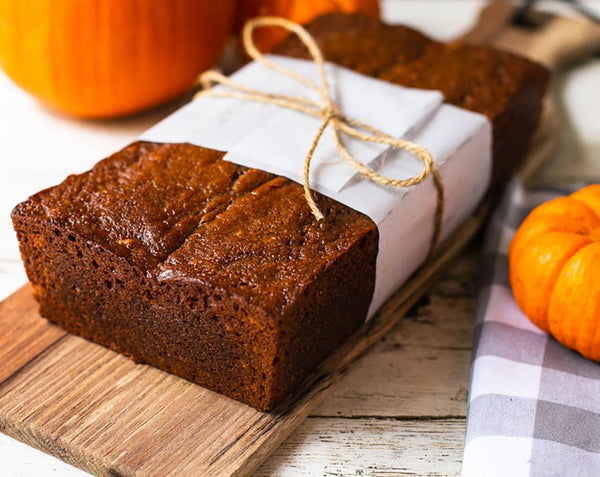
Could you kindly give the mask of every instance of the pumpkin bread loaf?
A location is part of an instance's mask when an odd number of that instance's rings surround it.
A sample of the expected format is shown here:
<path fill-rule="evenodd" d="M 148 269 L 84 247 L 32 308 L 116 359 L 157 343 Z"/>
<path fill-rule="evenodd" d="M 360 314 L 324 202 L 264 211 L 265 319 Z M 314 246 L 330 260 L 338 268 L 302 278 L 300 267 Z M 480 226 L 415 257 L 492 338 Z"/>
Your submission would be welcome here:
<path fill-rule="evenodd" d="M 377 20 L 365 16 L 332 14 L 318 17 L 307 27 L 328 60 L 358 72 L 407 87 L 438 90 L 444 94 L 446 102 L 487 116 L 493 124 L 493 168 L 492 187 L 499 187 L 515 171 L 523 157 L 540 115 L 543 97 L 549 80 L 549 72 L 543 67 L 516 55 L 482 46 L 459 43 L 439 43 L 410 28 L 383 24 Z M 290 37 L 275 49 L 275 53 L 302 58 L 309 58 L 308 52 L 296 37 Z"/>
<path fill-rule="evenodd" d="M 329 220 L 317 224 L 305 203 L 302 187 L 287 179 L 220 160 L 223 153 L 185 144 L 162 145 L 138 142 L 97 164 L 91 171 L 68 178 L 60 185 L 35 195 L 15 208 L 13 216 L 25 263 L 42 314 L 71 332 L 124 353 L 140 363 L 148 363 L 262 409 L 271 408 L 365 319 L 373 288 L 378 239 L 377 228 L 369 218 L 326 197 L 318 199 Z"/>
<path fill-rule="evenodd" d="M 378 237 L 376 225 L 367 217 L 331 199 L 316 195 L 327 219 L 317 223 L 306 204 L 301 186 L 287 179 L 222 161 L 223 153 L 187 144 L 161 144 L 137 142 L 97 164 L 91 171 L 67 178 L 63 183 L 34 195 L 15 208 L 12 215 L 26 269 L 42 314 L 65 329 L 124 354 L 141 363 L 147 363 L 264 410 L 271 410 L 364 321 L 374 287 Z M 493 121 L 495 174 L 499 178 L 519 161 L 537 120 L 548 75 L 546 70 L 526 60 L 485 48 L 440 45 L 405 27 L 389 27 L 377 21 L 355 16 L 331 15 L 316 20 L 309 28 L 322 48 L 326 58 L 363 73 L 410 86 L 442 89 L 451 103 L 485 114 Z M 292 39 L 279 46 L 278 53 L 302 56 L 303 52 Z"/>

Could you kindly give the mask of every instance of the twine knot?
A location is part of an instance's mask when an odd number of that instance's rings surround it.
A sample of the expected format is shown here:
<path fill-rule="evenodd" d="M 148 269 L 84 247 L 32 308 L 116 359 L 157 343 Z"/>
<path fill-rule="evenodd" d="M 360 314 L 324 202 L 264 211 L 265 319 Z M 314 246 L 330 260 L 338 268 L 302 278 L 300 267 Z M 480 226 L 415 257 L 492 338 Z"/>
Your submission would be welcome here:
<path fill-rule="evenodd" d="M 258 17 L 245 24 L 242 35 L 244 47 L 250 57 L 271 70 L 295 80 L 319 95 L 320 102 L 305 97 L 276 94 L 257 90 L 235 82 L 216 70 L 210 70 L 200 75 L 199 80 L 204 90 L 199 92 L 196 97 L 207 95 L 215 97 L 234 98 L 248 101 L 261 102 L 297 111 L 321 119 L 321 124 L 304 160 L 303 177 L 304 196 L 316 220 L 322 220 L 324 216 L 315 201 L 310 188 L 309 174 L 311 161 L 315 150 L 325 130 L 330 127 L 337 148 L 342 158 L 364 178 L 382 186 L 391 187 L 408 187 L 421 183 L 431 176 L 437 193 L 437 204 L 434 219 L 434 228 L 429 251 L 430 256 L 439 240 L 444 206 L 444 190 L 442 180 L 432 155 L 422 146 L 410 141 L 395 138 L 369 125 L 344 115 L 339 105 L 331 99 L 323 55 L 314 38 L 299 24 L 280 17 Z M 279 65 L 266 58 L 257 48 L 253 40 L 254 29 L 274 26 L 283 28 L 295 34 L 307 48 L 319 72 L 320 80 L 319 86 L 300 74 Z M 371 168 L 354 158 L 343 144 L 342 134 L 369 142 L 382 144 L 409 152 L 423 163 L 423 169 L 418 175 L 404 179 L 393 179 L 380 174 Z M 226 86 L 227 90 L 217 90 L 210 88 L 215 83 Z"/>
<path fill-rule="evenodd" d="M 337 104 L 331 102 L 325 106 L 321 111 L 321 116 L 322 114 L 323 119 L 329 122 L 334 119 L 336 119 L 342 116 L 341 109 Z"/>

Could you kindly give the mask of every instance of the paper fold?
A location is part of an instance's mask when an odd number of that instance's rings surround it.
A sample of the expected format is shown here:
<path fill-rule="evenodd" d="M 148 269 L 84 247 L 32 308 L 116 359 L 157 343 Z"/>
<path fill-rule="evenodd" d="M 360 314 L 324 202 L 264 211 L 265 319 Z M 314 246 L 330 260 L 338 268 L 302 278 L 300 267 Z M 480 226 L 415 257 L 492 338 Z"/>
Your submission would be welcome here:
<path fill-rule="evenodd" d="M 441 173 L 445 189 L 445 206 L 442 231 L 443 240 L 473 212 L 486 190 L 491 176 L 491 124 L 485 116 L 442 103 L 443 99 L 441 92 L 406 88 L 362 75 L 329 63 L 326 67 L 332 96 L 344 114 L 399 138 L 409 139 L 423 146 L 434 156 Z M 304 159 L 322 120 L 272 105 L 227 98 L 203 96 L 179 110 L 143 134 L 140 139 L 158 142 L 187 142 L 208 148 L 226 151 L 225 160 L 284 176 L 301 184 Z M 433 232 L 433 218 L 436 207 L 436 192 L 430 178 L 423 183 L 409 188 L 385 188 L 362 178 L 340 158 L 330 131 L 325 131 L 312 159 L 310 180 L 311 188 L 369 216 L 378 225 L 380 237 L 375 289 L 369 313 L 369 318 L 426 258 Z M 392 178 L 409 178 L 421 172 L 422 164 L 408 153 L 350 138 L 344 137 L 344 143 L 352 155 L 365 164 L 373 166 L 379 173 Z M 235 82 L 266 92 L 319 99 L 316 93 L 297 82 L 253 62 L 230 77 Z M 313 62 L 270 55 L 269 59 L 306 77 L 318 85 L 318 72 Z"/>

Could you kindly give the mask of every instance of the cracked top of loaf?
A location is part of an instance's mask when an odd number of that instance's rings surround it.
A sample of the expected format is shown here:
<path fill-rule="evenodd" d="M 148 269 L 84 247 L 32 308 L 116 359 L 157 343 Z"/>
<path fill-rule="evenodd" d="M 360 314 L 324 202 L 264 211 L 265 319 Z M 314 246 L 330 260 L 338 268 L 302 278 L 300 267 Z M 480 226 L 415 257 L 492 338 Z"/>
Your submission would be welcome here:
<path fill-rule="evenodd" d="M 40 192 L 18 206 L 12 214 L 43 218 L 58 229 L 67 230 L 83 239 L 94 243 L 127 260 L 148 275 L 160 280 L 198 281 L 227 293 L 243 296 L 252 303 L 273 312 L 281 312 L 315 275 L 376 227 L 368 217 L 325 197 L 319 197 L 319 204 L 327 216 L 327 221 L 317 222 L 306 203 L 301 186 L 287 179 L 254 169 L 250 169 L 222 160 L 223 153 L 187 144 L 163 144 L 137 142 L 99 163 L 90 171 L 69 177 L 60 185 Z"/>
<path fill-rule="evenodd" d="M 366 236 L 376 232 L 376 226 L 369 218 L 326 197 L 318 196 L 319 205 L 327 218 L 320 223 L 314 219 L 306 203 L 301 186 L 287 179 L 222 161 L 223 153 L 187 144 L 159 144 L 138 142 L 100 162 L 91 171 L 67 178 L 62 184 L 38 193 L 17 207 L 14 212 L 21 216 L 40 217 L 112 252 L 158 280 L 198 281 L 247 299 L 252 303 L 277 313 L 286 308 L 318 272 L 332 263 Z M 408 86 L 442 90 L 447 102 L 487 115 L 494 123 L 494 162 L 516 161 L 523 153 L 531 131 L 536 123 L 548 75 L 545 69 L 525 59 L 484 47 L 434 42 L 410 28 L 386 25 L 370 18 L 348 15 L 327 15 L 317 19 L 308 26 L 327 59 L 365 74 Z M 276 52 L 306 58 L 305 48 L 291 37 L 277 48 Z"/>

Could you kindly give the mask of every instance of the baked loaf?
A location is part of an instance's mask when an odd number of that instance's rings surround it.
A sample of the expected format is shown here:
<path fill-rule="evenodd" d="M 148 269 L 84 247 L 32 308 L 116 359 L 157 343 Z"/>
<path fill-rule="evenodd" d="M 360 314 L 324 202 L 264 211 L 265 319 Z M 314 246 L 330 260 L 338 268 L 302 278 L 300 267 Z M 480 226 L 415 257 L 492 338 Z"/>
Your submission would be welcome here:
<path fill-rule="evenodd" d="M 147 363 L 266 411 L 272 409 L 364 321 L 374 288 L 378 235 L 376 225 L 367 217 L 326 197 L 316 196 L 327 220 L 316 222 L 305 201 L 301 186 L 287 179 L 222 161 L 223 153 L 191 145 L 137 142 L 97 164 L 91 171 L 67 178 L 63 183 L 34 195 L 14 209 L 12 215 L 26 269 L 42 314 L 65 329 L 124 354 L 141 363 Z M 442 88 L 450 102 L 488 115 L 494 121 L 495 162 L 517 162 L 536 123 L 548 72 L 531 62 L 485 48 L 440 45 L 405 27 L 390 27 L 362 17 L 337 15 L 320 18 L 309 27 L 328 59 L 370 75 L 413 86 Z M 277 51 L 298 56 L 304 54 L 294 40 L 288 40 Z"/>
<path fill-rule="evenodd" d="M 543 67 L 524 58 L 487 47 L 458 43 L 439 43 L 410 28 L 383 24 L 375 19 L 361 16 L 332 14 L 319 17 L 307 26 L 328 60 L 367 75 L 408 87 L 438 90 L 444 94 L 446 102 L 487 116 L 493 124 L 493 163 L 492 187 L 498 187 L 514 172 L 524 155 L 530 138 L 537 124 L 550 73 Z M 302 58 L 309 58 L 308 52 L 296 37 L 291 37 L 275 49 L 275 53 Z"/>
<path fill-rule="evenodd" d="M 38 193 L 14 209 L 13 218 L 27 271 L 43 315 L 67 330 L 122 353 L 141 363 L 148 363 L 264 410 L 272 408 L 364 319 L 373 290 L 378 238 L 376 225 L 366 216 L 322 196 L 318 201 L 327 213 L 327 222 L 317 223 L 305 203 L 302 187 L 287 179 L 220 160 L 223 153 L 186 144 L 158 144 L 138 142 L 100 162 L 89 172 L 67 178 L 61 185 Z"/>

